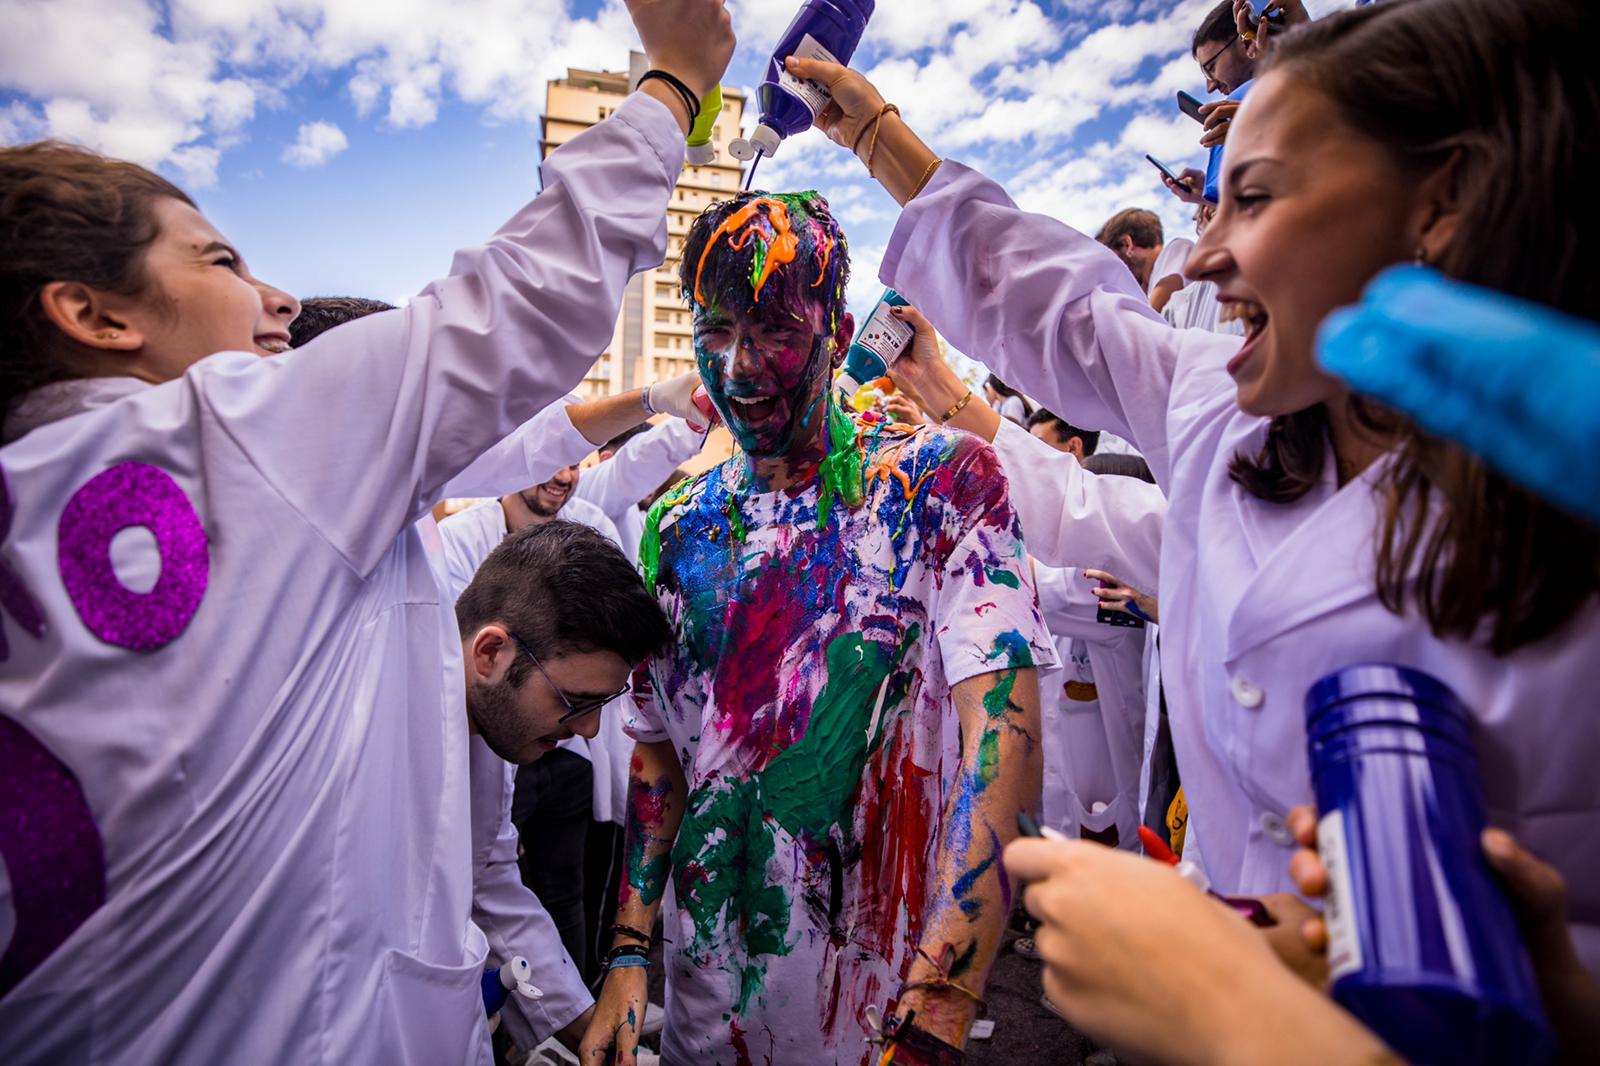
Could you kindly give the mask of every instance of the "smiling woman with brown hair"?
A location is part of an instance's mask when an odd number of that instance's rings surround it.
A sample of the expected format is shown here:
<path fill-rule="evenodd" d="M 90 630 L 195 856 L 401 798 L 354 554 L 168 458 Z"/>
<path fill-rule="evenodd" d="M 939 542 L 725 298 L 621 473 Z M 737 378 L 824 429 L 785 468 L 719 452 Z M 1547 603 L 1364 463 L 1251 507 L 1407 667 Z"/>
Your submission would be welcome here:
<path fill-rule="evenodd" d="M 1234 894 L 1288 892 L 1286 811 L 1309 798 L 1301 702 L 1315 679 L 1357 661 L 1390 660 L 1435 674 L 1472 706 L 1491 818 L 1561 867 L 1573 887 L 1572 921 L 1588 965 L 1600 969 L 1600 844 L 1600 782 L 1590 768 L 1600 744 L 1600 717 L 1574 713 L 1574 700 L 1600 689 L 1600 554 L 1593 531 L 1510 486 L 1463 452 L 1355 399 L 1314 362 L 1316 330 L 1331 310 L 1353 302 L 1383 267 L 1422 258 L 1452 276 L 1520 294 L 1593 319 L 1600 307 L 1594 272 L 1582 270 L 1575 251 L 1600 237 L 1586 181 L 1600 169 L 1600 93 L 1585 45 L 1598 29 L 1595 6 L 1578 0 L 1394 0 L 1285 34 L 1232 126 L 1220 211 L 1189 259 L 1188 276 L 1212 281 L 1249 332 L 1245 340 L 1171 329 L 1149 310 L 1119 261 L 1065 225 L 1020 211 L 993 181 L 931 152 L 860 76 L 831 64 L 795 60 L 791 71 L 832 85 L 835 104 L 818 122 L 842 145 L 878 120 L 875 174 L 906 207 L 888 247 L 882 275 L 963 350 L 988 352 L 995 370 L 1077 424 L 1102 427 L 1133 440 L 1170 496 L 1159 581 L 1173 730 L 1201 849 L 1218 890 Z M 910 382 L 934 410 L 960 399 L 937 381 Z"/>

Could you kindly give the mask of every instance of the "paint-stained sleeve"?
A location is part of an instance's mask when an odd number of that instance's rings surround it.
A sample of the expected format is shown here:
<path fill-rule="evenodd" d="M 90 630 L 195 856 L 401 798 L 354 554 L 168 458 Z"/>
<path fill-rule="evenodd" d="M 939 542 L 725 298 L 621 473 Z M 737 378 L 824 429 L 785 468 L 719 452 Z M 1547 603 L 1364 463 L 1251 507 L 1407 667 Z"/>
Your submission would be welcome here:
<path fill-rule="evenodd" d="M 973 677 L 1011 668 L 1056 666 L 1054 646 L 1039 609 L 1028 560 L 1005 475 L 991 446 L 962 434 L 929 502 L 942 508 L 940 520 L 948 550 L 936 561 L 941 573 L 930 614 L 940 647 L 946 681 L 951 687 Z"/>

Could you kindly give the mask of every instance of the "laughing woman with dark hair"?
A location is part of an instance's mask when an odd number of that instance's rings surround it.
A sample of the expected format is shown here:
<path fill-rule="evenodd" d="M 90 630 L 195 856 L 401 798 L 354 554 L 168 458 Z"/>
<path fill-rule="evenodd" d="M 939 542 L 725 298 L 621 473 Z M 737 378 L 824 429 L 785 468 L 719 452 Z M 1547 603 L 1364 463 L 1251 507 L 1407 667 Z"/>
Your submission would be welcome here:
<path fill-rule="evenodd" d="M 996 183 L 927 149 L 860 76 L 828 63 L 792 62 L 793 72 L 833 85 L 835 103 L 820 122 L 843 145 L 878 120 L 875 174 L 906 207 L 884 257 L 883 280 L 927 310 L 955 346 L 988 354 L 995 369 L 1074 423 L 1104 427 L 1135 442 L 1170 497 L 1159 580 L 1173 731 L 1200 849 L 1216 888 L 1230 894 L 1288 893 L 1286 813 L 1310 797 L 1301 701 L 1317 678 L 1358 661 L 1389 660 L 1439 677 L 1471 706 L 1491 820 L 1558 865 L 1572 887 L 1572 928 L 1590 970 L 1600 966 L 1600 716 L 1585 711 L 1600 685 L 1600 534 L 1395 414 L 1359 400 L 1315 363 L 1317 327 L 1391 264 L 1424 260 L 1448 275 L 1593 319 L 1600 311 L 1600 277 L 1580 255 L 1600 238 L 1589 178 L 1600 170 L 1600 94 L 1589 49 L 1600 20 L 1588 0 L 1397 0 L 1315 22 L 1278 39 L 1231 131 L 1221 210 L 1188 261 L 1188 276 L 1217 283 L 1222 302 L 1249 327 L 1246 340 L 1170 328 L 1151 312 L 1120 263 L 1102 247 L 1054 220 L 1021 212 Z M 956 404 L 961 392 L 912 381 L 933 410 Z M 1538 352 L 1527 352 L 1527 373 L 1538 373 Z"/>

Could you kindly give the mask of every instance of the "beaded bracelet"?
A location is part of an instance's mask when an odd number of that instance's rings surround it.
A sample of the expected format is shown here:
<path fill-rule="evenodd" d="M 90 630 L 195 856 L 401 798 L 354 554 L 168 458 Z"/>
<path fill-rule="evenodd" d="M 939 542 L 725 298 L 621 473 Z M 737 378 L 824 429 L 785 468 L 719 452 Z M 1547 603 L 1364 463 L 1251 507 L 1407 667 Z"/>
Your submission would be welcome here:
<path fill-rule="evenodd" d="M 625 936 L 648 944 L 653 942 L 653 937 L 633 927 L 619 923 L 612 925 L 608 931 L 613 936 Z"/>

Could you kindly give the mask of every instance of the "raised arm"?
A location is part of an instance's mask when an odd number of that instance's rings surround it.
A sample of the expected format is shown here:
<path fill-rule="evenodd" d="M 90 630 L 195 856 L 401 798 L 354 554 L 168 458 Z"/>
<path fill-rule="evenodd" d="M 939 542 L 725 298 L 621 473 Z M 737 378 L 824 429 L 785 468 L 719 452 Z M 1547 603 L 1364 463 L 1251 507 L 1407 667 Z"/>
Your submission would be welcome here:
<path fill-rule="evenodd" d="M 624 857 L 625 869 L 614 924 L 647 936 L 651 933 L 671 874 L 671 852 L 683 817 L 688 790 L 683 770 L 670 740 L 636 743 L 630 769 Z M 582 1042 L 579 1061 L 586 1066 L 601 1063 L 632 1066 L 643 1020 L 648 988 L 647 969 L 633 966 L 608 969 L 592 1021 Z M 639 942 L 637 935 L 616 933 L 611 946 Z"/>
<path fill-rule="evenodd" d="M 818 126 L 845 146 L 872 121 L 879 121 L 875 149 L 872 137 L 862 138 L 861 153 L 874 152 L 872 172 L 905 207 L 881 264 L 880 279 L 932 314 L 933 322 L 958 350 L 978 354 L 997 374 L 1076 424 L 1110 430 L 1135 442 L 1163 485 L 1168 477 L 1166 415 L 1181 360 L 1215 369 L 1206 385 L 1229 388 L 1223 368 L 1240 340 L 1171 328 L 1151 306 L 1130 272 L 1108 249 L 1051 217 L 1021 211 L 999 185 L 958 163 L 939 159 L 893 111 L 875 120 L 882 107 L 882 96 L 856 72 L 816 60 L 791 60 L 795 74 L 831 85 L 835 103 L 818 118 Z"/>
<path fill-rule="evenodd" d="M 428 509 L 451 478 L 517 426 L 573 387 L 610 339 L 624 286 L 634 273 L 663 261 L 667 199 L 682 166 L 687 113 L 655 79 L 609 117 L 553 153 L 540 170 L 544 190 L 484 245 L 459 252 L 449 276 L 430 285 L 401 311 L 357 321 L 279 359 L 259 361 L 245 369 L 235 360 L 200 384 L 201 401 L 258 470 L 361 574 L 371 570 L 404 527 Z M 727 11 L 719 0 L 631 0 L 629 7 L 653 65 L 673 70 L 694 89 L 707 89 L 719 79 L 734 45 Z"/>
<path fill-rule="evenodd" d="M 1086 471 L 1074 456 L 1058 451 L 979 401 L 960 402 L 970 390 L 940 354 L 931 325 L 915 307 L 898 308 L 899 317 L 914 329 L 915 340 L 894 364 L 892 374 L 934 420 L 959 407 L 946 424 L 992 443 L 1004 469 L 1027 489 L 1009 496 L 1031 555 L 1050 565 L 1114 570 L 1142 588 L 1156 588 L 1161 538 L 1168 503 L 1159 487 L 1130 477 L 1101 477 Z"/>
<path fill-rule="evenodd" d="M 681 418 L 670 418 L 625 443 L 612 458 L 583 473 L 575 495 L 597 505 L 608 514 L 636 505 L 671 476 L 678 467 L 700 451 L 702 435 Z"/>

